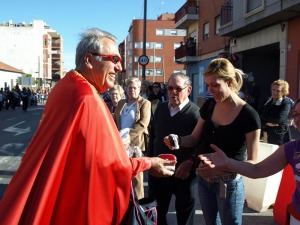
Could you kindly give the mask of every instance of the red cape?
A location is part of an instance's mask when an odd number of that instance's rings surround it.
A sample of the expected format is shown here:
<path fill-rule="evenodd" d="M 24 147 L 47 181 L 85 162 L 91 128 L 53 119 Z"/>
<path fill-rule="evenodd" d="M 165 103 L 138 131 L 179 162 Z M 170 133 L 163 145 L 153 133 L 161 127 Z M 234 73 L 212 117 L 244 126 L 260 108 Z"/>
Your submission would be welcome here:
<path fill-rule="evenodd" d="M 131 178 L 149 166 L 146 159 L 129 159 L 123 145 L 113 119 L 104 102 L 94 88 L 83 78 L 70 71 L 63 79 L 58 82 L 49 96 L 41 121 L 36 133 L 30 143 L 23 158 L 20 166 L 7 188 L 4 196 L 0 203 L 0 225 L 15 225 L 20 224 L 29 225 L 33 224 L 42 225 L 54 224 L 61 225 L 100 225 L 108 225 L 119 224 L 128 206 Z"/>

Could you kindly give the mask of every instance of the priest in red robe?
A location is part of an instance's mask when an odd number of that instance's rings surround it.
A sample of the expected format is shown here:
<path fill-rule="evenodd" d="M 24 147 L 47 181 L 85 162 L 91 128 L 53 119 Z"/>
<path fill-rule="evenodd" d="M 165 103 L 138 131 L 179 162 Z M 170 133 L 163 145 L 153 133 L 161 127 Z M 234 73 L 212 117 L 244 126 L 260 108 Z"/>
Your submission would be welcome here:
<path fill-rule="evenodd" d="M 141 158 L 129 159 L 117 129 L 109 111 L 99 94 L 104 92 L 114 85 L 116 73 L 122 70 L 121 59 L 114 36 L 98 29 L 89 29 L 83 33 L 82 38 L 77 47 L 76 54 L 76 69 L 69 72 L 56 84 L 49 96 L 39 126 L 26 151 L 19 168 L 12 179 L 7 188 L 4 196 L 0 203 L 0 225 L 51 225 L 119 225 L 129 205 L 130 187 L 131 179 L 140 172 L 150 168 L 149 172 L 160 176 L 168 176 L 173 174 L 164 168 L 164 160 L 157 158 Z"/>

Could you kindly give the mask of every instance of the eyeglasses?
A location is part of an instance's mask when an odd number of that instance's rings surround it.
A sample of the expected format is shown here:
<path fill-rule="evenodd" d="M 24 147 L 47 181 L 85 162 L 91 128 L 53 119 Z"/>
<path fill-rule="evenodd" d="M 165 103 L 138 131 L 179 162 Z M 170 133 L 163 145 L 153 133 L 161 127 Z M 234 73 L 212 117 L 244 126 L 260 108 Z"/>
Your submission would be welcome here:
<path fill-rule="evenodd" d="M 115 64 L 119 63 L 117 62 L 122 62 L 122 58 L 117 55 L 104 54 L 96 53 L 88 52 L 94 56 L 106 57 L 107 58 L 112 62 Z"/>
<path fill-rule="evenodd" d="M 159 88 L 159 86 L 153 86 L 153 88 Z"/>
<path fill-rule="evenodd" d="M 174 88 L 175 87 L 169 86 L 168 85 L 167 90 L 171 92 L 172 91 L 175 89 L 177 91 L 175 92 L 180 92 L 186 88 L 189 86 L 187 86 L 183 88 L 178 87 Z"/>

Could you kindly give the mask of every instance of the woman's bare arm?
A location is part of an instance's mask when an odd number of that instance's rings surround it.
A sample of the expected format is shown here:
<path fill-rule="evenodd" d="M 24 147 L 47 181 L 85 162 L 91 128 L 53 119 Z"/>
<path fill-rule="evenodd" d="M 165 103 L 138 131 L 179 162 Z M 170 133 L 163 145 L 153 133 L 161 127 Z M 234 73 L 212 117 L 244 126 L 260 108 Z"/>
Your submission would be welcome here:
<path fill-rule="evenodd" d="M 217 152 L 213 153 L 199 156 L 201 161 L 203 162 L 199 168 L 197 169 L 201 176 L 205 177 L 209 177 L 214 176 L 220 174 L 220 171 L 233 172 L 252 178 L 261 178 L 265 177 L 270 176 L 282 170 L 288 163 L 286 159 L 284 149 L 284 145 L 279 147 L 275 152 L 268 157 L 262 161 L 258 163 L 254 163 L 245 161 L 238 161 L 227 157 L 224 152 L 214 145 L 210 146 Z"/>

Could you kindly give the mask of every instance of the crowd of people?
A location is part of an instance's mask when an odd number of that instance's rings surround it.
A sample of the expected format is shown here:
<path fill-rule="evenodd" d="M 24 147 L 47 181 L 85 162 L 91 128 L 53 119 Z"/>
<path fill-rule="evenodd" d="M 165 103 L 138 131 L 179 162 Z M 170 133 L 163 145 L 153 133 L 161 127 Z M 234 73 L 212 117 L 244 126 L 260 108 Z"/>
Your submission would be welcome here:
<path fill-rule="evenodd" d="M 295 124 L 300 130 L 300 104 L 298 99 L 294 105 L 286 99 L 289 93 L 287 82 L 280 80 L 274 81 L 271 85 L 271 96 L 263 105 L 261 111 L 256 108 L 257 98 L 254 87 L 251 105 L 240 93 L 243 86 L 243 71 L 234 67 L 230 61 L 224 58 L 218 58 L 211 61 L 203 74 L 207 89 L 205 103 L 200 107 L 193 103 L 189 97 L 192 92 L 192 84 L 189 76 L 183 73 L 172 73 L 166 85 L 156 82 L 150 84 L 135 77 L 126 80 L 124 86 L 116 84 L 116 74 L 122 70 L 121 58 L 115 38 L 112 34 L 93 27 L 83 32 L 76 49 L 76 68 L 70 71 L 57 83 L 48 99 L 38 128 L 26 151 L 19 168 L 8 186 L 0 203 L 0 224 L 91 224 L 126 224 L 124 220 L 129 203 L 131 183 L 139 200 L 145 196 L 143 184 L 143 172 L 149 170 L 149 189 L 147 195 L 157 199 L 158 225 L 168 225 L 166 217 L 172 196 L 174 195 L 177 220 L 178 225 L 194 225 L 195 198 L 199 198 L 206 225 L 241 225 L 245 196 L 243 175 L 251 177 L 265 177 L 281 170 L 288 164 L 293 166 L 296 176 L 299 172 L 300 159 L 298 149 L 299 141 L 292 142 L 287 130 L 289 120 L 293 119 Z M 257 154 L 262 131 L 267 133 L 269 142 L 281 145 L 277 152 L 257 165 Z M 294 210 L 293 218 L 300 218 L 299 179 L 291 206 Z M 176 162 L 159 158 L 163 154 L 171 154 L 176 156 Z M 129 154 L 130 146 L 140 150 L 138 154 Z M 60 101 L 62 95 L 69 101 Z M 169 168 L 175 163 L 175 170 Z"/>
<path fill-rule="evenodd" d="M 178 157 L 174 176 L 166 178 L 159 178 L 149 175 L 149 196 L 156 198 L 158 203 L 158 224 L 163 225 L 167 224 L 166 216 L 172 195 L 176 196 L 175 205 L 177 213 L 178 224 L 193 224 L 194 218 L 193 213 L 195 201 L 195 186 L 198 181 L 198 195 L 206 224 L 241 224 L 245 196 L 243 179 L 240 174 L 224 172 L 208 179 L 199 175 L 196 183 L 196 168 L 200 165 L 196 155 L 212 152 L 214 148 L 209 145 L 213 143 L 224 151 L 228 157 L 240 161 L 246 161 L 253 164 L 257 161 L 256 155 L 259 150 L 259 144 L 264 134 L 268 143 L 282 145 L 292 140 L 289 128 L 295 103 L 288 97 L 289 91 L 289 84 L 283 80 L 276 80 L 271 85 L 271 96 L 265 100 L 260 108 L 257 103 L 261 92 L 254 82 L 250 83 L 252 88 L 247 98 L 240 93 L 243 89 L 244 75 L 242 70 L 234 68 L 228 59 L 221 58 L 212 60 L 204 74 L 207 89 L 205 95 L 205 103 L 200 108 L 189 109 L 193 103 L 188 99 L 192 88 L 190 78 L 184 74 L 176 73 L 170 76 L 166 90 L 167 95 L 163 95 L 162 85 L 156 81 L 150 86 L 140 82 L 139 96 L 151 101 L 151 114 L 149 123 L 144 124 L 144 133 L 148 129 L 150 136 L 148 149 L 142 149 L 149 156 L 158 156 L 162 154 L 173 154 Z M 173 152 L 168 134 L 175 134 L 180 136 L 180 149 Z M 139 142 L 144 144 L 146 138 Z M 121 110 L 118 114 L 126 113 Z M 122 101 L 127 103 L 130 99 Z M 131 118 L 136 118 L 135 113 Z M 233 191 L 234 195 L 228 194 Z"/>
<path fill-rule="evenodd" d="M 0 89 L 0 111 L 5 110 L 3 109 L 7 110 L 11 109 L 15 111 L 16 107 L 22 107 L 22 111 L 27 111 L 28 107 L 31 106 L 35 106 L 39 103 L 44 103 L 44 102 L 47 98 L 49 91 L 50 90 L 39 89 L 35 91 L 35 90 L 31 89 L 28 87 L 24 87 L 20 88 L 18 84 L 18 83 L 11 89 L 8 87 Z"/>

